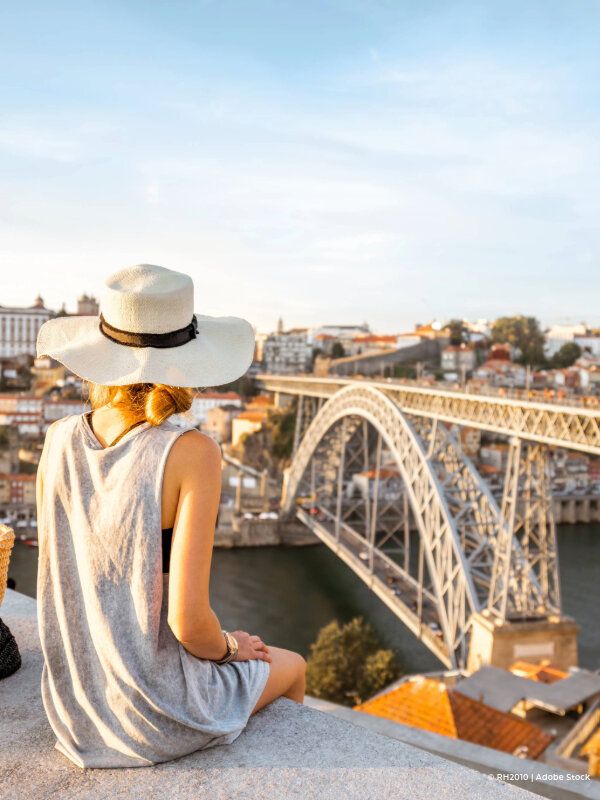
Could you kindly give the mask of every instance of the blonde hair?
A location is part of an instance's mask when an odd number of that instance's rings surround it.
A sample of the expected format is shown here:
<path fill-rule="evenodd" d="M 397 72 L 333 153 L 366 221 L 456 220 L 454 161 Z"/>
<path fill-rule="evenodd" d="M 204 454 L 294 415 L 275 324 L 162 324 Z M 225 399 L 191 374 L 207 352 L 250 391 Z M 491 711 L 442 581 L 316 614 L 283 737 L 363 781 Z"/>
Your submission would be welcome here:
<path fill-rule="evenodd" d="M 88 397 L 93 410 L 110 403 L 112 407 L 121 409 L 126 424 L 132 424 L 140 419 L 144 419 L 152 425 L 159 425 L 173 414 L 184 413 L 191 408 L 194 392 L 189 388 L 150 383 L 140 383 L 121 386 L 106 386 L 85 380 L 83 384 L 83 388 Z"/>

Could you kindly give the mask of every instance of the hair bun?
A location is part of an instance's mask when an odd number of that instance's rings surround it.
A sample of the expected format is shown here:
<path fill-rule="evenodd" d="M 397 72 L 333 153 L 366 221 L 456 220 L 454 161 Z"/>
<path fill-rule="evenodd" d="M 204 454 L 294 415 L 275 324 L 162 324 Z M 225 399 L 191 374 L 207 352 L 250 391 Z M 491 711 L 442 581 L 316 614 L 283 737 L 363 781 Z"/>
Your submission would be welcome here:
<path fill-rule="evenodd" d="M 193 395 L 190 389 L 183 387 L 174 387 L 156 383 L 146 395 L 144 408 L 147 421 L 154 425 L 159 425 L 173 414 L 183 413 L 189 410 L 191 407 Z"/>

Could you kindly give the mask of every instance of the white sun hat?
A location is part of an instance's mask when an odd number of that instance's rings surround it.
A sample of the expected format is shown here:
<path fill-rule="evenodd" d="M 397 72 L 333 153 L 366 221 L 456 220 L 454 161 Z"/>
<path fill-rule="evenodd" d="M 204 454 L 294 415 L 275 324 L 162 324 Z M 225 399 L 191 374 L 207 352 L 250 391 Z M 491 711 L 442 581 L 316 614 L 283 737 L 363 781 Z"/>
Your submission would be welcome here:
<path fill-rule="evenodd" d="M 192 279 L 187 275 L 158 266 L 142 264 L 117 271 L 107 278 L 101 299 L 99 316 L 70 316 L 51 319 L 42 325 L 37 335 L 37 356 L 51 356 L 80 377 L 102 385 L 119 386 L 137 383 L 158 383 L 182 387 L 210 387 L 228 383 L 245 374 L 253 359 L 255 346 L 253 327 L 245 319 L 231 316 L 216 317 L 194 313 L 194 289 Z"/>

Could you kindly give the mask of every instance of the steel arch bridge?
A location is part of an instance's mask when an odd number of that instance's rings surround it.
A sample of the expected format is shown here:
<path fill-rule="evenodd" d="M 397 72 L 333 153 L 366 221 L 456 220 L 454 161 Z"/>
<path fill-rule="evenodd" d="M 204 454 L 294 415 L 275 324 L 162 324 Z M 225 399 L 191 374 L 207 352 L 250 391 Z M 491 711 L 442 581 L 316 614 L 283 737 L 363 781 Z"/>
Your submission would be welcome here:
<path fill-rule="evenodd" d="M 466 665 L 472 616 L 480 612 L 498 621 L 561 617 L 561 604 L 555 529 L 553 517 L 547 445 L 515 431 L 510 441 L 507 477 L 502 503 L 498 503 L 469 459 L 463 453 L 455 433 L 457 424 L 400 402 L 398 397 L 375 382 L 345 380 L 324 395 L 302 393 L 307 384 L 290 382 L 286 376 L 260 376 L 267 389 L 299 395 L 293 462 L 285 474 L 282 510 L 285 515 L 296 515 L 356 573 L 448 668 Z M 580 437 L 581 428 L 565 425 L 559 428 Z"/>

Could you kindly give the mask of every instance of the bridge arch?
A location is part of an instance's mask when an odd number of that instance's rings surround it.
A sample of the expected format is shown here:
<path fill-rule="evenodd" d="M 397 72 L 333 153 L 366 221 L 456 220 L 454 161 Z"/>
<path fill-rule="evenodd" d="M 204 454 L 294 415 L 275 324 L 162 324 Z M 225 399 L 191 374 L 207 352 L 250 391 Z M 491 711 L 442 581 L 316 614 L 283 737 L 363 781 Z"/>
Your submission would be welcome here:
<path fill-rule="evenodd" d="M 423 549 L 447 658 L 436 653 L 447 665 L 456 666 L 465 662 L 470 616 L 482 608 L 481 594 L 477 592 L 458 527 L 446 501 L 444 491 L 432 460 L 431 448 L 427 449 L 415 428 L 391 398 L 375 387 L 350 385 L 341 389 L 323 404 L 306 430 L 287 473 L 281 510 L 289 516 L 295 509 L 296 499 L 320 445 L 338 429 L 337 442 L 341 448 L 336 461 L 339 465 L 347 431 L 337 424 L 346 419 L 368 423 L 375 430 L 391 456 L 402 479 Z"/>

